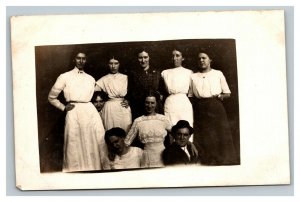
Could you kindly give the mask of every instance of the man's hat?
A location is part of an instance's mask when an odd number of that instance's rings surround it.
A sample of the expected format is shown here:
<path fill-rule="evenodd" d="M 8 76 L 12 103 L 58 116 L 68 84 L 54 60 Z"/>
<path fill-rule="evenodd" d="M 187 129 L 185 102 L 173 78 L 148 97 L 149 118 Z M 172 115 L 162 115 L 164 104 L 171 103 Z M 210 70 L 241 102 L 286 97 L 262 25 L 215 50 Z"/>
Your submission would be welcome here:
<path fill-rule="evenodd" d="M 184 120 L 179 120 L 176 125 L 173 126 L 171 130 L 173 136 L 175 135 L 177 130 L 183 128 L 187 128 L 189 129 L 189 133 L 192 134 L 193 134 L 194 130 L 190 125 L 188 121 Z"/>

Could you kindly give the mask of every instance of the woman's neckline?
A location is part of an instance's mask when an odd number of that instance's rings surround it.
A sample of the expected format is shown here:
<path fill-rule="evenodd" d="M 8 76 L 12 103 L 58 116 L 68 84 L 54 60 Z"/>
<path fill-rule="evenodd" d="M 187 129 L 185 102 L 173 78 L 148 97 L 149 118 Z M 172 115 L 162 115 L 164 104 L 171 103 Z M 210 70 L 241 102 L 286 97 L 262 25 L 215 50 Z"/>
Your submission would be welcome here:
<path fill-rule="evenodd" d="M 155 112 L 154 114 L 149 114 L 144 116 L 154 116 L 158 113 Z"/>
<path fill-rule="evenodd" d="M 213 69 L 212 68 L 208 71 L 203 72 L 199 71 L 199 73 L 203 74 L 207 74 L 211 72 Z"/>

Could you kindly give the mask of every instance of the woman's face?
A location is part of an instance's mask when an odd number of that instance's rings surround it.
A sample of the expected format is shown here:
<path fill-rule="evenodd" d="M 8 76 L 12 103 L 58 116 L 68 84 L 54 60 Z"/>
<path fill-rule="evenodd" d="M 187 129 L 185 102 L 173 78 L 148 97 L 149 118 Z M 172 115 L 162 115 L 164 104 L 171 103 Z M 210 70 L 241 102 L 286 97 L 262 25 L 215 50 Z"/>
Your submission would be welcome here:
<path fill-rule="evenodd" d="M 105 103 L 105 101 L 99 96 L 97 96 L 93 103 L 99 113 L 101 111 Z"/>
<path fill-rule="evenodd" d="M 112 148 L 112 149 L 115 153 L 120 155 L 121 154 L 123 153 L 125 147 L 124 138 L 116 136 L 115 137 L 114 135 L 109 138 L 109 143 Z"/>
<path fill-rule="evenodd" d="M 153 114 L 155 113 L 156 105 L 157 105 L 156 98 L 152 96 L 150 96 L 146 98 L 145 101 L 145 109 L 147 114 Z"/>
<path fill-rule="evenodd" d="M 74 60 L 75 62 L 76 67 L 80 70 L 81 70 L 83 69 L 85 65 L 87 60 L 86 58 L 86 54 L 84 53 L 78 53 L 75 58 Z"/>
<path fill-rule="evenodd" d="M 148 53 L 144 51 L 138 54 L 138 60 L 141 66 L 141 67 L 145 68 L 149 66 L 149 62 L 150 58 Z"/>
<path fill-rule="evenodd" d="M 210 64 L 211 62 L 212 61 L 206 53 L 199 53 L 198 57 L 198 61 L 199 63 L 200 69 L 206 69 L 210 68 Z"/>
<path fill-rule="evenodd" d="M 184 59 L 181 52 L 176 50 L 175 49 L 172 53 L 172 60 L 174 64 L 174 67 L 180 67 L 182 64 L 182 62 Z"/>
<path fill-rule="evenodd" d="M 109 60 L 109 68 L 111 73 L 114 74 L 119 72 L 119 65 L 120 67 L 119 61 L 113 58 Z"/>

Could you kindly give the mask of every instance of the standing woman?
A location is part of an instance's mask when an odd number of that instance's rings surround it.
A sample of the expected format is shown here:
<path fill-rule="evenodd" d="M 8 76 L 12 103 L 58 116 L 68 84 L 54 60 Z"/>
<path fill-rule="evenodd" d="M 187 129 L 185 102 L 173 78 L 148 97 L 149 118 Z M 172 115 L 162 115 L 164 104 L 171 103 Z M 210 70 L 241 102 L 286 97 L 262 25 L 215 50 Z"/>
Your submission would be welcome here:
<path fill-rule="evenodd" d="M 211 64 L 212 60 L 206 51 L 203 51 L 198 54 L 199 72 L 192 74 L 191 79 L 191 93 L 188 95 L 196 97 L 194 105 L 194 116 L 195 120 L 194 129 L 194 143 L 198 150 L 202 149 L 203 153 L 201 159 L 201 164 L 212 165 L 228 165 L 237 164 L 237 157 L 227 116 L 222 101 L 226 98 L 230 97 L 231 92 L 224 76 L 222 72 L 211 68 Z"/>
<path fill-rule="evenodd" d="M 111 57 L 108 64 L 110 73 L 103 77 L 99 79 L 96 83 L 95 91 L 103 91 L 108 94 L 109 99 L 104 105 L 102 111 L 102 115 L 104 126 L 106 131 L 110 129 L 115 127 L 119 127 L 128 132 L 130 126 L 132 122 L 131 111 L 130 106 L 123 106 L 122 103 L 124 101 L 124 97 L 127 93 L 128 80 L 126 75 L 119 73 L 119 69 L 120 65 L 118 58 Z"/>
<path fill-rule="evenodd" d="M 129 132 L 125 139 L 125 144 L 129 147 L 137 135 L 139 139 L 144 145 L 144 150 L 142 158 L 141 167 L 145 168 L 156 167 L 162 167 L 164 166 L 162 158 L 162 153 L 165 148 L 164 141 L 168 133 L 171 129 L 171 124 L 167 118 L 167 117 L 161 114 L 156 113 L 157 103 L 160 99 L 158 93 L 154 92 L 155 91 L 150 91 L 147 95 L 144 102 L 145 110 L 146 114 L 135 119 Z"/>
<path fill-rule="evenodd" d="M 106 157 L 106 146 L 104 140 L 104 128 L 100 117 L 92 103 L 90 102 L 94 92 L 95 79 L 91 76 L 83 71 L 87 61 L 86 53 L 82 52 L 77 52 L 73 60 L 75 64 L 73 69 L 60 75 L 57 79 L 54 85 L 49 92 L 48 99 L 51 104 L 60 110 L 66 112 L 65 122 L 64 141 L 63 172 L 97 170 L 102 170 Z M 67 102 L 66 106 L 57 98 L 62 91 Z"/>
<path fill-rule="evenodd" d="M 174 67 L 170 69 L 164 70 L 161 74 L 164 81 L 166 90 L 169 95 L 165 101 L 164 108 L 164 113 L 174 126 L 180 120 L 184 120 L 188 121 L 191 126 L 193 126 L 193 111 L 191 103 L 187 96 L 189 90 L 190 84 L 190 77 L 193 72 L 190 70 L 182 67 L 182 63 L 184 59 L 182 52 L 178 50 L 173 50 L 172 55 L 172 59 Z"/>
<path fill-rule="evenodd" d="M 131 108 L 134 119 L 144 114 L 144 100 L 145 94 L 151 90 L 155 91 L 159 91 L 159 89 L 161 78 L 161 72 L 157 69 L 151 66 L 150 63 L 151 58 L 148 51 L 142 49 L 138 51 L 137 58 L 139 64 L 137 68 L 136 68 L 128 74 L 128 92 L 127 96 L 130 103 Z M 163 110 L 161 106 L 159 106 L 158 109 L 160 113 L 163 113 Z"/>

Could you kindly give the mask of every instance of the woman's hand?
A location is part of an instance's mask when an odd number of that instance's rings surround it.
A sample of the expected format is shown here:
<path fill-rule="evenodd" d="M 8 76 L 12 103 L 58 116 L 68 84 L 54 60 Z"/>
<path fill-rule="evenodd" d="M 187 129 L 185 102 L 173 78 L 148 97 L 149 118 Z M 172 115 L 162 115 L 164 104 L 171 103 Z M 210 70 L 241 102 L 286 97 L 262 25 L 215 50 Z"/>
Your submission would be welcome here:
<path fill-rule="evenodd" d="M 68 103 L 65 107 L 65 112 L 67 112 L 71 110 L 75 107 L 75 105 Z"/>
<path fill-rule="evenodd" d="M 127 108 L 129 107 L 129 101 L 125 99 L 121 102 L 121 106 Z"/>
<path fill-rule="evenodd" d="M 222 93 L 220 94 L 216 97 L 222 101 L 226 98 L 229 98 L 230 97 L 230 93 Z"/>

